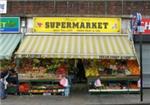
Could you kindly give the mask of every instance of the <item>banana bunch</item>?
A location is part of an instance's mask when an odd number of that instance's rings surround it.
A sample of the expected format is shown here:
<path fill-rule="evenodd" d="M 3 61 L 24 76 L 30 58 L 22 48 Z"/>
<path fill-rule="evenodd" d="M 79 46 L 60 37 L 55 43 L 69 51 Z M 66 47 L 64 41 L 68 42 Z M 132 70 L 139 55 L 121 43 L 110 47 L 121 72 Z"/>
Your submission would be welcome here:
<path fill-rule="evenodd" d="M 92 77 L 99 76 L 99 73 L 98 69 L 93 67 L 94 68 L 88 68 L 86 71 L 86 75 L 85 73 L 86 77 Z"/>

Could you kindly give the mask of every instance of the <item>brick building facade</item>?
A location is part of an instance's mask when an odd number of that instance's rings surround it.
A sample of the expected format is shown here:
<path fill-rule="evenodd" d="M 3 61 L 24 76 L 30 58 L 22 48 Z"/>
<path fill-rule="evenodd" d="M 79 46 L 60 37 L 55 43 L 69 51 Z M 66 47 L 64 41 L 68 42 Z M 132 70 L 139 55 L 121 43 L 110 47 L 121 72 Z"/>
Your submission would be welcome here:
<path fill-rule="evenodd" d="M 7 0 L 7 14 L 2 14 L 2 16 L 10 16 L 25 17 L 29 17 L 29 19 L 27 19 L 27 23 L 31 23 L 27 26 L 27 31 L 32 32 L 32 27 L 34 26 L 30 25 L 31 24 L 32 24 L 32 17 L 45 16 L 50 16 L 48 17 L 55 16 L 88 16 L 95 17 L 93 16 L 104 17 L 116 17 L 129 18 L 132 13 L 137 11 L 141 13 L 143 17 L 150 17 L 150 1 L 148 0 Z M 144 74 L 145 74 L 149 75 L 147 76 L 148 78 L 150 74 L 149 69 L 149 65 L 150 57 L 146 57 L 149 53 L 150 49 L 149 44 L 144 47 L 146 49 L 143 55 L 146 59 L 143 63 L 144 67 Z M 121 22 L 125 25 L 122 25 L 122 26 L 125 31 L 126 32 L 128 19 L 123 19 L 125 20 Z M 144 82 L 145 80 L 145 87 L 150 87 L 149 81 L 150 80 L 145 77 Z M 150 35 L 145 36 L 143 35 L 144 36 L 143 38 L 144 40 L 148 40 L 148 44 L 150 41 Z M 31 20 L 30 18 L 31 16 Z"/>
<path fill-rule="evenodd" d="M 38 1 L 32 0 L 8 0 L 7 5 L 7 14 L 4 14 L 4 16 L 29 16 L 30 17 L 35 16 L 114 16 L 125 17 L 129 17 L 131 13 L 137 11 L 141 12 L 143 16 L 149 16 L 150 14 L 150 3 L 148 0 L 146 1 L 140 0 L 136 1 L 124 0 L 118 0 L 114 1 L 110 0 L 73 0 L 49 0 L 41 1 L 43 0 Z"/>

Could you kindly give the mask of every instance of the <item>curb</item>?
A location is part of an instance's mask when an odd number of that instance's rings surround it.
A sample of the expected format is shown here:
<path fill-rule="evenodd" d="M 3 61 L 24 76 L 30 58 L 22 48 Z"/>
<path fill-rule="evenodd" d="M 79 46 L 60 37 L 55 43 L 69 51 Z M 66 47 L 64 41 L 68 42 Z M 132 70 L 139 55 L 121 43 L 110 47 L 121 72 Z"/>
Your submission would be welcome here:
<path fill-rule="evenodd" d="M 85 104 L 88 105 L 150 105 L 150 103 L 131 103 L 129 104 Z"/>

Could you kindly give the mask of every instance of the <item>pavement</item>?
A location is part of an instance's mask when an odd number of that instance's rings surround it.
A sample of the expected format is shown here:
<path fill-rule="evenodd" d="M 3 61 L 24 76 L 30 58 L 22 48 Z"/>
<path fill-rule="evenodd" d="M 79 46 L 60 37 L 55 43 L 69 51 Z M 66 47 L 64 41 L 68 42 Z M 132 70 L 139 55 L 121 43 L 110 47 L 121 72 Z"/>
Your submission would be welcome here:
<path fill-rule="evenodd" d="M 143 100 L 144 98 L 143 102 L 140 102 L 140 94 L 115 94 L 95 95 L 91 95 L 86 92 L 86 91 L 80 92 L 76 92 L 69 94 L 71 95 L 67 97 L 65 96 L 52 96 L 34 95 L 27 95 L 17 96 L 9 95 L 6 100 L 1 100 L 1 105 L 150 105 L 150 89 L 144 89 Z"/>

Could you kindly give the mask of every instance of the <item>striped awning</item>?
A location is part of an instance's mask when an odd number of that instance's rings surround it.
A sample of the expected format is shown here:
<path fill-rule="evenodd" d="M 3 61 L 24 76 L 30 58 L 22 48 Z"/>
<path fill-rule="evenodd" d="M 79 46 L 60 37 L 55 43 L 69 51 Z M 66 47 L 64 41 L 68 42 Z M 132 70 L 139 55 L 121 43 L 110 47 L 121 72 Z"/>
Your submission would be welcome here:
<path fill-rule="evenodd" d="M 21 38 L 21 34 L 0 34 L 0 60 L 5 59 L 10 59 L 11 58 L 13 53 L 19 42 Z"/>
<path fill-rule="evenodd" d="M 21 45 L 16 53 L 16 55 L 18 58 L 27 57 L 46 58 L 97 58 L 95 59 L 102 58 L 113 58 L 120 59 L 135 58 L 134 50 L 132 45 L 127 36 L 123 36 L 122 35 L 118 36 L 26 36 Z"/>

